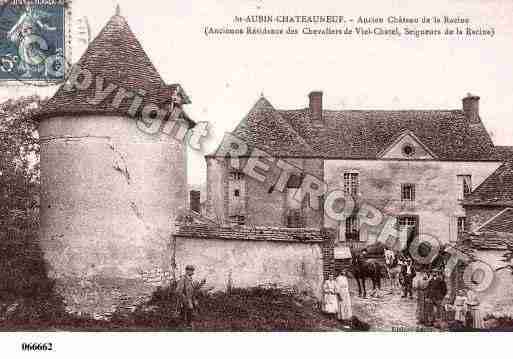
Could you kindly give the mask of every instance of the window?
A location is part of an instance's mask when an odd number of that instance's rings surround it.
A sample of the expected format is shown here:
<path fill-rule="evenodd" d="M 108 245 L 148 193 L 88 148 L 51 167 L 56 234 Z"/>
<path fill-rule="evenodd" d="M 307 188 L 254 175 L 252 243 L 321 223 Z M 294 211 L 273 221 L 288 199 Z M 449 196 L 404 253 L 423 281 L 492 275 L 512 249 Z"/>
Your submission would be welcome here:
<path fill-rule="evenodd" d="M 466 217 L 458 217 L 457 220 L 458 237 L 459 237 L 466 231 L 467 225 L 466 221 Z"/>
<path fill-rule="evenodd" d="M 406 244 L 408 248 L 413 240 L 418 234 L 418 216 L 402 216 L 397 218 L 397 223 L 399 231 L 406 236 Z"/>
<path fill-rule="evenodd" d="M 415 149 L 413 145 L 408 143 L 402 147 L 402 150 L 403 154 L 409 157 L 413 156 L 415 153 Z"/>
<path fill-rule="evenodd" d="M 404 201 L 415 201 L 415 185 L 413 184 L 402 184 L 401 187 L 401 200 Z"/>
<path fill-rule="evenodd" d="M 350 217 L 346 218 L 346 225 L 345 229 L 346 241 L 359 241 L 359 224 L 358 217 L 354 215 L 350 216 Z"/>
<path fill-rule="evenodd" d="M 244 176 L 243 172 L 239 171 L 231 171 L 230 174 L 230 179 L 238 181 L 238 180 L 242 180 Z"/>
<path fill-rule="evenodd" d="M 302 211 L 293 209 L 288 212 L 287 219 L 287 227 L 290 228 L 299 228 L 303 227 L 302 224 L 301 212 Z"/>
<path fill-rule="evenodd" d="M 458 178 L 458 182 L 461 187 L 461 192 L 459 192 L 459 199 L 464 199 L 465 196 L 470 194 L 472 191 L 472 186 L 471 175 L 458 175 L 457 178 Z"/>
<path fill-rule="evenodd" d="M 234 195 L 235 197 L 239 197 L 240 195 L 240 191 L 241 190 L 238 189 L 234 190 Z"/>
<path fill-rule="evenodd" d="M 398 218 L 398 225 L 400 229 L 405 228 L 409 228 L 416 227 L 417 222 L 417 218 L 413 216 L 404 216 Z"/>
<path fill-rule="evenodd" d="M 303 175 L 297 174 L 292 174 L 289 178 L 286 187 L 289 188 L 301 188 L 302 183 L 303 179 Z"/>
<path fill-rule="evenodd" d="M 359 191 L 359 182 L 358 173 L 352 172 L 348 172 L 344 173 L 344 191 L 345 195 L 352 196 L 357 196 Z"/>
<path fill-rule="evenodd" d="M 230 216 L 231 222 L 239 225 L 245 225 L 246 220 L 245 216 L 241 215 L 233 215 L 235 216 Z"/>

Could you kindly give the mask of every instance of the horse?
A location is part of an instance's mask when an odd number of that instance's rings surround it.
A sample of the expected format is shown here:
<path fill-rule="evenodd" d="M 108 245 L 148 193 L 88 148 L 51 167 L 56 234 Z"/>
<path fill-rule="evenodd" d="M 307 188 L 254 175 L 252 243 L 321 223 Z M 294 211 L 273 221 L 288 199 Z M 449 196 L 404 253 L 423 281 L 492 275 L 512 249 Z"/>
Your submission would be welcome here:
<path fill-rule="evenodd" d="M 363 260 L 359 254 L 353 257 L 351 264 L 351 272 L 357 283 L 358 287 L 359 296 L 362 297 L 362 291 L 363 293 L 363 298 L 366 298 L 367 294 L 366 289 L 366 282 L 365 284 L 367 278 L 371 279 L 373 286 L 373 290 L 381 290 L 381 273 L 383 268 L 381 264 L 375 260 Z"/>
<path fill-rule="evenodd" d="M 392 257 L 385 257 L 385 266 L 388 277 L 390 282 L 391 292 L 393 295 L 395 292 L 395 288 L 400 289 L 401 287 L 399 279 L 400 279 L 401 270 L 401 266 L 396 255 Z"/>

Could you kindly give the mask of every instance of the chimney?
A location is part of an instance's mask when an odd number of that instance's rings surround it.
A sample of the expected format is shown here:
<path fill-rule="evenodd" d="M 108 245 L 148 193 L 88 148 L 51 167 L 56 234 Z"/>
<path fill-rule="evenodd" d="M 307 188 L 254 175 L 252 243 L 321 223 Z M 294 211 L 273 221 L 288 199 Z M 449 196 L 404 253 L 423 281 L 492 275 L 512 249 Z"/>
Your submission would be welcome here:
<path fill-rule="evenodd" d="M 322 91 L 312 91 L 309 95 L 309 106 L 312 122 L 313 124 L 317 124 L 319 125 L 323 123 L 322 113 L 323 107 L 322 102 L 322 98 L 323 94 Z"/>
<path fill-rule="evenodd" d="M 200 191 L 195 190 L 191 190 L 190 193 L 190 207 L 191 211 L 198 212 L 196 213 L 201 213 L 201 208 L 200 201 L 201 195 Z"/>
<path fill-rule="evenodd" d="M 476 124 L 480 123 L 479 112 L 479 103 L 480 97 L 472 94 L 468 93 L 466 97 L 462 99 L 463 105 L 463 111 L 467 120 L 468 120 L 470 124 Z"/>

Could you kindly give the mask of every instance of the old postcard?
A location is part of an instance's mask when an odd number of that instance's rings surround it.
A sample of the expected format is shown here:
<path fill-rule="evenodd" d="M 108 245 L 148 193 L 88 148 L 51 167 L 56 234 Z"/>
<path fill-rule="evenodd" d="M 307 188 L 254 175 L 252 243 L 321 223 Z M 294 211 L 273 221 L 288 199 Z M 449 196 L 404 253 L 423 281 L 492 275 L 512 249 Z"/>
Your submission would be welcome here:
<path fill-rule="evenodd" d="M 429 332 L 513 332 L 513 72 L 513 3 L 509 1 L 280 1 L 248 0 L 166 1 L 5 0 L 0 3 L 0 332 L 16 333 L 15 352 L 58 352 L 64 345 L 52 333 L 79 333 L 86 340 L 89 332 L 164 332 L 168 341 L 185 331 L 200 339 L 209 332 L 291 332 L 313 332 L 342 340 L 356 332 L 388 332 L 392 337 L 410 331 L 423 338 Z M 24 336 L 31 332 L 49 333 L 43 340 Z"/>

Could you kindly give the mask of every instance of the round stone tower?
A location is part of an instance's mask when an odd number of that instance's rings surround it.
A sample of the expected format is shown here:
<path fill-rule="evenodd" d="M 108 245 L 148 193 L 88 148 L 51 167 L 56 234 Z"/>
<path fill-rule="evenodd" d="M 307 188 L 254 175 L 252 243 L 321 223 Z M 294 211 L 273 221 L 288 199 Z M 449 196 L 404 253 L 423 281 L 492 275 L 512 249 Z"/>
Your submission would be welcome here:
<path fill-rule="evenodd" d="M 43 107 L 38 115 L 41 150 L 41 176 L 40 241 L 49 269 L 49 274 L 56 282 L 56 288 L 70 311 L 99 315 L 111 312 L 119 307 L 129 307 L 148 298 L 157 286 L 164 285 L 169 279 L 171 267 L 170 241 L 177 212 L 186 207 L 186 148 L 180 136 L 195 124 L 181 110 L 181 106 L 190 102 L 180 86 L 165 84 L 122 16 L 116 13 L 91 44 L 73 71 L 69 79 Z"/>

